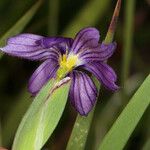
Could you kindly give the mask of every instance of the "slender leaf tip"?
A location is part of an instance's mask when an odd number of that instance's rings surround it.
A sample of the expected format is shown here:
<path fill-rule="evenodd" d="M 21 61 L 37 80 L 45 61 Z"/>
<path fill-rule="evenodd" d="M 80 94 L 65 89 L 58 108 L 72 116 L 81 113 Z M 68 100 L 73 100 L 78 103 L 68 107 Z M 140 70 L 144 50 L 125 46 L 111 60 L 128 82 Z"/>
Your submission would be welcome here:
<path fill-rule="evenodd" d="M 104 41 L 106 44 L 111 43 L 113 39 L 116 27 L 119 15 L 121 6 L 121 0 L 118 0 L 113 14 L 109 27 Z"/>

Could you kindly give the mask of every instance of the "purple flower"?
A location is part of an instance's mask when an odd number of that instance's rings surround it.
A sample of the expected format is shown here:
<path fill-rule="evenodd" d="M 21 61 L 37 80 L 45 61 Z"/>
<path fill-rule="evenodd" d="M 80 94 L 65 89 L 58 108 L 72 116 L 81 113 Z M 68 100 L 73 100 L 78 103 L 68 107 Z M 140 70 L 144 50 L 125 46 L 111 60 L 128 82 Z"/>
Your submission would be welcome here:
<path fill-rule="evenodd" d="M 88 74 L 91 73 L 108 89 L 114 91 L 118 89 L 118 86 L 115 84 L 117 77 L 115 73 L 111 67 L 106 64 L 107 59 L 112 56 L 113 53 L 116 48 L 116 43 L 104 44 L 106 43 L 98 43 L 100 38 L 99 31 L 94 28 L 90 27 L 83 29 L 78 33 L 74 39 L 70 38 L 56 37 L 45 37 L 37 35 L 31 34 L 21 34 L 14 37 L 9 38 L 5 47 L 1 48 L 2 51 L 13 56 L 16 56 L 31 60 L 35 60 L 42 61 L 42 63 L 36 70 L 30 78 L 28 88 L 30 92 L 34 95 L 41 89 L 46 82 L 52 78 L 57 78 L 61 79 L 67 76 L 71 77 L 71 85 L 69 94 L 71 103 L 78 112 L 82 115 L 87 115 L 90 111 L 95 103 L 97 95 L 97 91 L 96 87 Z"/>

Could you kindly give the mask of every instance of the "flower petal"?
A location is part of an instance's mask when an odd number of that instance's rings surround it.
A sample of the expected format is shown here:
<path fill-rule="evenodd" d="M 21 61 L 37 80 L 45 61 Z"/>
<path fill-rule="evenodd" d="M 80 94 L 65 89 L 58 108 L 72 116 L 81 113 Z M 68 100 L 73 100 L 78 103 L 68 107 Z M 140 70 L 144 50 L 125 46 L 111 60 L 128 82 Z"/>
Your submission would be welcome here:
<path fill-rule="evenodd" d="M 82 60 L 83 64 L 86 63 L 93 61 L 104 61 L 108 59 L 110 57 L 111 57 L 114 52 L 116 48 L 116 44 L 114 41 L 113 43 L 107 44 L 101 43 L 103 44 L 99 45 L 95 48 L 85 50 L 81 53 L 79 54 L 79 58 Z"/>
<path fill-rule="evenodd" d="M 65 50 L 69 50 L 71 48 L 73 41 L 73 39 L 71 38 L 56 37 L 47 37 L 42 39 L 36 42 L 44 47 L 43 48 L 55 47 L 55 48 L 59 49 L 62 53 L 63 54 L 67 51 Z"/>
<path fill-rule="evenodd" d="M 69 95 L 70 95 L 71 103 L 74 107 L 80 114 L 85 116 L 90 112 L 92 108 L 95 103 L 97 94 L 97 90 L 94 84 L 88 75 L 83 73 L 80 71 L 73 71 L 71 75 L 72 79 L 72 82 Z"/>
<path fill-rule="evenodd" d="M 34 96 L 38 91 L 39 93 L 39 91 L 48 80 L 54 77 L 55 77 L 57 69 L 58 69 L 58 63 L 56 61 L 52 60 L 48 59 L 50 60 L 47 60 L 40 65 L 36 70 L 31 77 L 29 81 L 28 88 L 28 89 Z"/>
<path fill-rule="evenodd" d="M 66 41 L 66 45 L 67 45 L 71 44 L 71 40 L 66 38 L 46 38 L 42 36 L 31 34 L 22 34 L 15 36 L 8 39 L 7 44 L 5 47 L 1 48 L 0 49 L 4 52 L 11 55 L 20 57 L 25 58 L 31 60 L 44 60 L 49 58 L 50 59 L 58 59 L 60 53 L 59 48 L 57 48 L 58 43 L 65 43 Z"/>
<path fill-rule="evenodd" d="M 112 68 L 105 63 L 99 62 L 94 62 L 86 64 L 83 67 L 84 69 L 89 71 L 95 75 L 99 81 L 101 81 L 107 89 L 109 89 L 113 91 L 115 91 L 119 88 L 115 83 L 117 79 L 117 77 L 115 73 Z"/>
<path fill-rule="evenodd" d="M 90 28 L 85 28 L 80 31 L 79 32 L 76 36 L 72 46 L 71 49 L 71 51 L 75 54 L 76 54 L 80 51 L 84 51 L 82 50 L 89 48 L 97 47 L 98 43 L 100 37 L 99 32 L 96 28 L 88 27 Z"/>

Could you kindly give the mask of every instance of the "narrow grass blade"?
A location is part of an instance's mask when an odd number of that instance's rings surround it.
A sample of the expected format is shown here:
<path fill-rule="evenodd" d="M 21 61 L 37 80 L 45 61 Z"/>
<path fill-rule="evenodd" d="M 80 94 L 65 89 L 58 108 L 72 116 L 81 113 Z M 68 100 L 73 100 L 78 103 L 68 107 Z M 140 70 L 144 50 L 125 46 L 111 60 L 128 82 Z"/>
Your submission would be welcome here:
<path fill-rule="evenodd" d="M 97 148 L 100 142 L 101 143 L 103 139 L 110 127 L 116 119 L 119 114 L 120 110 L 120 109 L 122 106 L 122 104 L 120 100 L 121 98 L 121 91 L 111 95 L 113 96 L 109 99 L 104 108 L 102 108 L 102 110 L 100 114 L 96 116 L 96 120 L 94 125 L 95 129 L 95 143 L 94 145 L 96 150 L 96 146 Z M 135 91 L 140 86 L 143 81 L 144 78 L 143 77 L 141 74 L 138 74 L 134 75 L 127 80 L 125 85 L 128 97 L 131 97 Z"/>
<path fill-rule="evenodd" d="M 20 122 L 23 115 L 26 111 L 32 101 L 30 97 L 32 96 L 28 93 L 27 88 L 23 89 L 21 93 L 16 99 L 15 103 L 13 105 L 16 107 L 12 107 L 9 111 L 5 117 L 5 120 L 3 121 L 2 132 L 3 141 L 2 142 L 3 146 L 7 147 L 7 146 L 11 144 L 12 141 L 18 126 L 19 122 Z"/>
<path fill-rule="evenodd" d="M 99 150 L 108 150 L 112 149 L 119 150 L 123 149 L 123 148 L 127 142 L 133 131 L 144 113 L 147 107 L 149 106 L 150 102 L 150 91 L 149 93 L 150 85 L 150 75 L 149 75 L 134 95 L 119 117 L 114 124 L 110 130 L 106 135 L 103 140 L 101 145 L 99 146 Z"/>
<path fill-rule="evenodd" d="M 125 14 L 124 12 L 125 17 L 124 32 L 123 36 L 124 35 L 123 39 L 124 37 L 123 46 L 123 52 L 122 65 L 121 76 L 122 92 L 122 96 L 124 100 L 125 98 L 125 90 L 124 86 L 125 82 L 128 77 L 129 72 L 130 68 L 131 56 L 132 50 L 133 34 L 134 33 L 133 29 L 134 17 L 135 1 L 136 0 L 127 0 L 125 4 Z"/>
<path fill-rule="evenodd" d="M 13 145 L 13 150 L 40 150 L 45 143 L 49 137 L 53 132 L 59 121 L 65 107 L 67 100 L 70 84 L 70 80 L 69 78 L 65 78 L 65 79 L 59 82 L 56 81 L 52 79 L 48 83 L 40 92 L 34 100 L 24 117 L 17 131 Z"/>
<path fill-rule="evenodd" d="M 59 7 L 59 0 L 49 0 L 49 10 L 48 25 L 48 31 L 49 35 L 54 36 L 58 35 L 57 34 L 58 26 L 58 21 Z"/>
<path fill-rule="evenodd" d="M 114 35 L 116 28 L 119 15 L 120 11 L 121 4 L 121 0 L 118 0 L 113 14 L 109 27 L 104 41 L 107 45 L 108 42 L 108 44 L 112 42 L 114 37 Z"/>
<path fill-rule="evenodd" d="M 10 37 L 11 36 L 15 35 L 21 32 L 29 22 L 35 14 L 40 6 L 42 1 L 43 0 L 40 0 L 36 2 L 25 14 L 25 15 L 20 18 L 20 20 L 18 20 L 18 22 L 7 31 L 0 39 L 0 46 L 4 46 L 6 39 Z M 0 54 L 0 58 L 1 58 L 3 54 L 1 52 Z"/>

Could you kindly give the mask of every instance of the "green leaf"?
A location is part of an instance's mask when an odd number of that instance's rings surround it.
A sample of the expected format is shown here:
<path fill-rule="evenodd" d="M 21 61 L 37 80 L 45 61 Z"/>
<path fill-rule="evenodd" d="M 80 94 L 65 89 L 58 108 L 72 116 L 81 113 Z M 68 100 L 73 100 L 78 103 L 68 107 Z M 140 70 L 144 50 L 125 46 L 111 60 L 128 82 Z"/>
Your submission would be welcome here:
<path fill-rule="evenodd" d="M 126 92 L 124 86 L 125 82 L 127 79 L 129 74 L 131 61 L 131 57 L 133 49 L 132 45 L 133 41 L 134 29 L 134 16 L 135 18 L 134 14 L 135 6 L 136 1 L 134 0 L 126 0 L 125 7 L 125 16 L 124 14 L 125 20 L 124 24 L 124 28 L 123 32 L 124 30 L 123 39 L 124 39 L 123 44 L 123 52 L 122 57 L 123 55 L 122 62 L 121 79 L 121 83 L 123 88 L 122 89 L 122 94 L 123 100 L 126 99 Z"/>
<path fill-rule="evenodd" d="M 121 108 L 123 107 L 121 101 L 121 91 L 119 91 L 115 93 L 110 97 L 105 105 L 102 109 L 100 113 L 96 115 L 96 120 L 94 125 L 95 129 L 95 139 L 94 143 L 96 144 L 93 144 L 95 148 L 98 147 L 99 143 L 101 143 L 101 142 L 103 138 L 106 134 L 110 127 L 114 122 L 120 112 Z M 139 74 L 137 74 L 132 76 L 126 81 L 125 85 L 127 86 L 125 86 L 128 98 L 129 97 L 131 97 L 135 91 L 140 86 L 143 81 L 143 75 Z"/>
<path fill-rule="evenodd" d="M 59 2 L 60 4 L 59 0 L 49 0 L 49 9 L 48 24 L 48 31 L 49 35 L 54 36 L 58 35 L 57 34 L 58 28 L 58 23 L 59 9 Z"/>
<path fill-rule="evenodd" d="M 20 124 L 17 132 L 15 138 L 13 145 L 13 150 L 40 150 L 45 143 L 49 137 L 53 132 L 59 121 L 65 107 L 67 100 L 69 90 L 70 86 L 70 80 L 69 78 L 65 78 L 59 82 L 55 81 L 54 79 L 50 80 L 47 84 L 40 92 L 34 100 L 24 117 L 21 123 Z"/>
<path fill-rule="evenodd" d="M 23 15 L 19 21 L 18 19 L 18 22 L 7 31 L 0 39 L 0 46 L 4 46 L 6 39 L 10 37 L 11 36 L 13 36 L 21 32 L 29 22 L 35 14 L 36 13 L 38 9 L 41 5 L 42 0 L 40 0 L 36 2 L 24 15 L 24 17 Z M 0 54 L 0 58 L 1 58 L 3 54 L 1 52 Z"/>
<path fill-rule="evenodd" d="M 125 108 L 114 124 L 110 130 L 106 135 L 103 140 L 101 145 L 99 146 L 99 150 L 111 150 L 109 149 L 119 150 L 123 149 L 123 148 L 127 142 L 133 131 L 144 113 L 147 107 L 149 106 L 150 102 L 150 91 L 149 93 L 150 85 L 150 74 L 145 80 L 138 90 L 134 95 Z"/>

